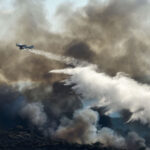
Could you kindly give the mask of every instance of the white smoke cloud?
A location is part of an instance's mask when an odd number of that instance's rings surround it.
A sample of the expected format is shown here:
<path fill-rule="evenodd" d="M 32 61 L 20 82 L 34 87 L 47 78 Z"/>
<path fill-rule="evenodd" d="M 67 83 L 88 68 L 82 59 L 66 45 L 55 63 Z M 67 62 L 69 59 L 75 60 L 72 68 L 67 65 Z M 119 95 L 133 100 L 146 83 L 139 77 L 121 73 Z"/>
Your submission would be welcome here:
<path fill-rule="evenodd" d="M 132 79 L 128 77 L 121 74 L 117 74 L 115 77 L 111 77 L 107 75 L 104 73 L 100 73 L 95 70 L 95 67 L 91 67 L 86 66 L 88 67 L 77 67 L 73 69 L 52 70 L 51 73 L 63 73 L 71 75 L 69 79 L 65 80 L 66 84 L 71 84 L 75 85 L 71 88 L 77 92 L 75 93 L 82 95 L 83 99 L 83 103 L 87 103 L 85 104 L 87 105 L 89 101 L 89 107 L 96 106 L 106 106 L 108 110 L 107 113 L 118 112 L 124 109 L 125 109 L 129 110 L 132 114 L 132 115 L 129 121 L 134 120 L 139 120 L 144 123 L 150 123 L 150 87 L 149 85 L 139 83 Z"/>
<path fill-rule="evenodd" d="M 12 87 L 13 87 L 17 89 L 19 89 L 17 90 L 21 92 L 27 89 L 31 89 L 37 86 L 38 84 L 32 81 L 28 80 L 23 81 L 22 79 L 22 81 L 14 82 L 12 83 Z"/>
<path fill-rule="evenodd" d="M 42 127 L 47 121 L 47 116 L 44 111 L 44 105 L 43 107 L 42 103 L 38 102 L 33 102 L 35 103 L 29 103 L 24 106 L 21 111 L 21 115 L 27 118 L 35 125 L 39 127 Z"/>
<path fill-rule="evenodd" d="M 122 148 L 120 149 L 126 148 L 126 142 L 124 138 L 120 135 L 119 136 L 116 132 L 109 128 L 104 127 L 103 129 L 102 127 L 102 129 L 98 131 L 97 141 L 98 141 L 103 144 L 105 145 L 103 146 L 111 146 L 117 148 Z"/>

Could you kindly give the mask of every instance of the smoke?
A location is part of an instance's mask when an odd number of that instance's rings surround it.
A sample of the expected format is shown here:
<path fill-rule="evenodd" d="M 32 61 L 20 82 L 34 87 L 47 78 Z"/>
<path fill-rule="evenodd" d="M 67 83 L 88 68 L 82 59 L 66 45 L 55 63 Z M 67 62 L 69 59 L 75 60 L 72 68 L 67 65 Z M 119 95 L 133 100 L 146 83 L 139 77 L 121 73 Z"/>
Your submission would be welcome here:
<path fill-rule="evenodd" d="M 130 132 L 124 137 L 115 131 L 111 129 L 106 127 L 100 128 L 98 125 L 99 117 L 98 113 L 94 111 L 91 109 L 80 109 L 75 111 L 73 116 L 72 120 L 68 118 L 65 117 L 61 119 L 61 122 L 55 134 L 54 134 L 56 138 L 64 139 L 72 143 L 87 144 L 92 144 L 98 142 L 102 143 L 104 147 L 111 147 L 121 149 L 137 149 L 135 150 L 142 149 L 148 149 L 148 147 L 146 145 L 145 139 L 141 137 L 136 133 L 134 132 Z"/>
<path fill-rule="evenodd" d="M 95 65 L 86 66 L 82 67 L 78 66 L 74 68 L 70 68 L 55 70 L 50 71 L 50 73 L 64 73 L 70 75 L 70 77 L 64 81 L 66 85 L 72 85 L 72 89 L 79 95 L 81 99 L 83 104 L 83 108 L 74 112 L 73 118 L 69 119 L 65 117 L 61 119 L 61 123 L 56 132 L 56 137 L 59 138 L 64 139 L 70 142 L 76 142 L 82 144 L 93 143 L 98 142 L 102 143 L 106 147 L 113 147 L 121 149 L 149 149 L 147 146 L 144 138 L 139 136 L 136 132 L 127 132 L 123 137 L 123 130 L 116 131 L 112 129 L 105 127 L 101 128 L 98 123 L 101 118 L 96 111 L 93 110 L 93 107 L 105 107 L 105 114 L 111 114 L 117 112 L 125 115 L 126 119 L 126 113 L 122 113 L 126 110 L 131 113 L 128 122 L 139 120 L 144 124 L 149 124 L 149 107 L 148 102 L 150 97 L 149 92 L 150 86 L 145 84 L 139 83 L 122 73 L 118 73 L 115 77 L 111 77 L 103 73 L 96 71 L 97 67 Z M 127 127 L 129 131 L 132 129 Z"/>
<path fill-rule="evenodd" d="M 65 51 L 65 55 L 66 55 L 76 58 L 76 59 L 85 60 L 89 62 L 94 62 L 96 57 L 94 52 L 93 52 L 88 44 L 82 41 L 75 41 L 77 40 L 73 41 L 68 45 L 67 45 L 65 49 L 66 49 Z"/>
<path fill-rule="evenodd" d="M 50 32 L 50 24 L 46 17 L 46 14 L 43 2 L 39 0 L 38 1 L 12 0 L 10 6 L 10 12 L 1 14 L 0 17 L 2 25 L 3 33 L 0 37 L 0 44 L 1 42 L 0 51 L 0 62 L 1 74 L 6 78 L 7 82 L 11 82 L 23 80 L 28 80 L 40 82 L 52 82 L 57 80 L 62 77 L 54 77 L 50 78 L 47 73 L 50 68 L 58 67 L 62 67 L 64 65 L 62 64 L 50 61 L 39 56 L 30 55 L 24 52 L 18 51 L 18 49 L 15 45 L 18 43 L 24 43 L 28 45 L 32 44 L 39 48 L 46 49 L 52 52 L 54 51 L 56 52 L 63 47 L 66 42 L 62 39 L 60 35 Z"/>
<path fill-rule="evenodd" d="M 52 32 L 50 22 L 46 16 L 46 10 L 42 1 L 14 0 L 12 3 L 10 13 L 2 13 L 0 17 L 2 21 L 4 32 L 0 39 L 1 43 L 0 51 L 1 57 L 0 65 L 2 74 L 9 81 L 27 80 L 46 81 L 53 82 L 55 77 L 50 78 L 47 74 L 49 69 L 58 68 L 62 67 L 63 64 L 58 63 L 44 59 L 40 56 L 29 55 L 26 53 L 18 52 L 15 47 L 16 42 L 29 44 L 32 44 L 39 49 L 43 49 L 58 54 L 65 54 L 69 56 L 95 63 L 104 71 L 110 75 L 114 75 L 118 72 L 125 72 L 129 74 L 134 78 L 140 81 L 149 82 L 149 46 L 148 42 L 149 36 L 148 28 L 149 10 L 149 1 L 147 0 L 142 1 L 136 0 L 121 1 L 119 0 L 109 0 L 104 2 L 96 0 L 94 1 L 89 1 L 87 5 L 81 8 L 72 9 L 66 10 L 68 7 L 61 5 L 57 12 L 55 17 L 60 19 L 62 22 L 64 19 L 63 25 L 65 32 L 57 33 Z M 69 11 L 70 12 L 66 14 L 64 10 Z M 57 77 L 55 81 L 61 78 L 62 77 Z M 34 73 L 32 70 L 34 67 Z"/>
<path fill-rule="evenodd" d="M 106 147 L 110 146 L 122 149 L 126 148 L 126 142 L 124 138 L 120 135 L 119 135 L 111 129 L 109 128 L 102 128 L 102 129 L 98 131 L 98 137 L 97 137 L 99 142 L 103 143 L 105 147 L 106 145 Z"/>
<path fill-rule="evenodd" d="M 149 89 L 150 89 L 149 85 L 139 83 L 132 79 L 128 77 L 121 74 L 117 74 L 115 77 L 111 77 L 103 73 L 99 73 L 95 71 L 92 67 L 78 67 L 74 69 L 54 70 L 50 72 L 57 73 L 64 73 L 69 74 L 71 75 L 70 79 L 66 80 L 66 84 L 73 84 L 75 85 L 71 88 L 76 91 L 77 94 L 81 94 L 83 97 L 83 104 L 85 101 L 86 105 L 87 105 L 89 101 L 89 106 L 87 107 L 96 106 L 103 106 L 107 107 L 107 113 L 118 112 L 125 109 L 130 111 L 132 114 L 129 120 L 130 121 L 135 120 L 139 120 L 145 124 L 146 123 L 150 123 L 149 121 L 150 119 L 148 113 L 149 115 L 149 101 L 150 97 L 149 93 L 150 93 Z"/>
<path fill-rule="evenodd" d="M 56 136 L 60 138 L 65 139 L 70 142 L 74 142 L 82 144 L 90 144 L 98 142 L 100 142 L 106 146 L 106 147 L 110 146 L 123 149 L 126 145 L 125 140 L 122 136 L 117 135 L 114 131 L 109 128 L 103 128 L 99 130 L 97 128 L 97 124 L 99 116 L 98 113 L 90 109 L 81 109 L 83 110 L 79 110 L 75 111 L 73 118 L 73 120 L 68 119 L 66 118 L 62 118 L 61 123 L 57 131 L 56 132 Z"/>
<path fill-rule="evenodd" d="M 93 143 L 97 141 L 92 141 L 96 139 L 96 130 L 97 132 L 96 125 L 98 117 L 98 114 L 95 112 L 89 109 L 82 109 L 84 110 L 79 110 L 75 111 L 73 116 L 73 120 L 70 120 L 66 118 L 62 118 L 61 123 L 57 131 L 56 130 L 56 135 L 60 138 L 62 138 L 70 141 L 71 142 L 76 142 L 82 144 Z"/>
<path fill-rule="evenodd" d="M 29 117 L 29 119 L 34 125 L 39 126 L 43 126 L 45 123 L 46 125 L 47 117 L 44 111 L 44 107 L 41 103 L 37 103 L 37 102 L 35 103 L 30 103 L 26 105 L 22 108 L 21 113 L 24 117 Z"/>
<path fill-rule="evenodd" d="M 149 45 L 149 31 L 148 27 L 149 13 L 149 9 L 150 5 L 148 0 L 141 1 L 137 0 L 129 0 L 125 1 L 117 0 L 109 0 L 105 1 L 95 0 L 89 2 L 85 7 L 72 11 L 70 9 L 69 13 L 64 13 L 66 12 L 62 7 L 66 8 L 66 6 L 61 6 L 57 13 L 58 16 L 64 19 L 64 24 L 66 28 L 66 34 L 79 41 L 83 41 L 89 45 L 91 49 L 95 54 L 94 60 L 102 70 L 111 75 L 114 75 L 118 72 L 125 72 L 129 74 L 134 78 L 139 79 L 137 80 L 148 82 L 149 80 Z"/>
<path fill-rule="evenodd" d="M 1 59 L 0 64 L 2 73 L 9 81 L 14 81 L 30 79 L 35 81 L 45 81 L 49 80 L 49 82 L 53 81 L 54 77 L 50 78 L 46 76 L 49 69 L 62 67 L 63 64 L 58 63 L 44 59 L 41 57 L 18 52 L 15 47 L 15 43 L 18 42 L 32 44 L 39 49 L 44 49 L 50 52 L 55 52 L 61 54 L 66 54 L 73 57 L 96 63 L 104 71 L 109 74 L 114 75 L 118 72 L 125 72 L 129 74 L 133 77 L 141 81 L 149 81 L 149 50 L 148 52 L 149 47 L 148 40 L 149 34 L 147 25 L 147 21 L 149 18 L 149 1 L 129 0 L 124 2 L 119 0 L 111 0 L 103 2 L 101 1 L 89 1 L 87 5 L 81 8 L 73 9 L 68 9 L 69 13 L 65 14 L 66 7 L 62 5 L 60 7 L 56 13 L 56 18 L 64 18 L 64 26 L 65 32 L 61 33 L 55 33 L 51 32 L 51 26 L 49 21 L 46 17 L 46 11 L 42 1 L 17 0 L 12 2 L 11 14 L 3 13 L 0 16 L 2 20 L 3 26 L 6 31 L 1 38 L 1 48 L 0 46 Z M 6 16 L 10 18 L 6 20 Z M 32 70 L 34 67 L 34 73 Z M 62 77 L 58 77 L 55 80 Z"/>
<path fill-rule="evenodd" d="M 138 134 L 134 132 L 130 132 L 130 134 L 129 132 L 126 140 L 127 142 L 127 146 L 129 150 L 136 149 L 146 149 L 146 144 L 144 139 L 140 137 L 138 136 L 140 135 L 136 135 Z"/>
<path fill-rule="evenodd" d="M 118 0 L 108 0 L 104 1 L 98 0 L 89 1 L 86 6 L 74 9 L 63 4 L 57 10 L 55 17 L 60 19 L 60 23 L 64 30 L 58 34 L 51 31 L 51 22 L 46 18 L 47 13 L 42 0 L 12 0 L 11 9 L 7 12 L 1 9 L 0 20 L 0 26 L 2 30 L 0 34 L 0 128 L 9 124 L 10 128 L 20 124 L 24 126 L 30 122 L 30 125 L 38 128 L 47 136 L 64 139 L 70 142 L 76 142 L 82 144 L 91 144 L 97 142 L 101 142 L 105 147 L 110 146 L 118 148 L 133 149 L 147 148 L 146 145 L 147 140 L 141 133 L 142 131 L 131 132 L 124 134 L 116 129 L 118 127 L 112 129 L 100 126 L 101 114 L 92 108 L 96 106 L 100 109 L 104 107 L 106 116 L 115 112 L 120 113 L 131 125 L 132 121 L 139 120 L 144 124 L 150 124 L 149 110 L 150 88 L 148 84 L 142 84 L 141 82 L 150 83 L 149 60 L 149 11 L 150 4 L 148 0 L 128 0 L 124 1 Z M 37 48 L 29 51 L 19 51 L 15 48 L 16 43 L 24 43 L 28 45 L 32 44 Z M 76 67 L 74 68 L 59 69 L 67 66 Z M 60 81 L 65 80 L 65 85 Z M 50 74 L 48 70 L 52 70 Z"/>

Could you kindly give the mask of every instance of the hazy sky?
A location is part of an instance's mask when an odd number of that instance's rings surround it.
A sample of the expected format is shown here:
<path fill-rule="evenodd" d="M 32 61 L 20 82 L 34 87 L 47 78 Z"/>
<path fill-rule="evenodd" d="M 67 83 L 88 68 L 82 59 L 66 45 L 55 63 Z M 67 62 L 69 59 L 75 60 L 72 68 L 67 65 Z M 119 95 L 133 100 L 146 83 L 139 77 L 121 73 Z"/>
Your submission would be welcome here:
<path fill-rule="evenodd" d="M 47 10 L 49 10 L 49 14 L 51 15 L 52 13 L 53 15 L 57 7 L 61 4 L 66 2 L 70 2 L 74 4 L 76 5 L 74 6 L 78 6 L 76 7 L 81 6 L 82 6 L 86 4 L 88 0 L 54 0 L 56 1 L 52 0 L 45 0 L 45 2 Z"/>
<path fill-rule="evenodd" d="M 58 27 L 56 25 L 57 21 L 55 17 L 54 18 L 55 12 L 57 8 L 60 4 L 69 2 L 74 4 L 75 7 L 80 7 L 86 5 L 86 2 L 87 4 L 88 0 L 43 0 L 45 5 L 46 10 L 46 14 L 51 25 L 53 25 L 53 29 L 55 30 L 57 29 L 54 29 Z M 4 13 L 8 13 L 12 11 L 12 9 L 11 5 L 14 0 L 0 0 L 0 11 Z"/>
<path fill-rule="evenodd" d="M 55 16 L 54 18 L 55 12 L 56 10 L 59 5 L 65 3 L 69 2 L 70 3 L 74 3 L 72 4 L 76 7 L 80 7 L 86 5 L 86 2 L 87 4 L 88 0 L 54 0 L 56 1 L 52 0 L 45 0 L 45 4 L 47 12 L 48 19 L 49 19 L 52 26 L 52 29 L 56 31 L 57 30 L 59 30 L 59 22 L 58 24 Z"/>

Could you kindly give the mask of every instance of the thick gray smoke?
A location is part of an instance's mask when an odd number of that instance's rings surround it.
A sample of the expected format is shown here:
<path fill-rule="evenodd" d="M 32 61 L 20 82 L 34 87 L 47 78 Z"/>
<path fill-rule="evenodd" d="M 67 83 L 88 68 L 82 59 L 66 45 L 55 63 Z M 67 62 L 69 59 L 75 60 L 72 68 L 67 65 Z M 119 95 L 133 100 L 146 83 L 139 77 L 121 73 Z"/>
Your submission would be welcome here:
<path fill-rule="evenodd" d="M 117 135 L 114 131 L 108 128 L 103 128 L 99 130 L 97 128 L 98 116 L 97 112 L 94 111 L 90 109 L 81 109 L 83 110 L 78 110 L 74 113 L 73 120 L 68 120 L 70 119 L 64 118 L 62 119 L 61 124 L 56 132 L 56 136 L 60 138 L 68 140 L 70 142 L 76 142 L 82 144 L 90 144 L 98 142 L 100 142 L 106 146 L 112 146 L 118 148 L 125 148 L 126 146 L 125 139 L 121 136 Z"/>
<path fill-rule="evenodd" d="M 95 112 L 89 109 L 81 109 L 83 110 L 78 110 L 74 112 L 73 119 L 74 120 L 71 120 L 67 118 L 62 118 L 61 123 L 57 131 L 56 130 L 56 135 L 60 138 L 68 140 L 71 142 L 76 142 L 81 144 L 84 143 L 92 143 L 97 142 L 92 140 L 96 140 L 96 133 L 97 129 L 96 128 L 96 124 L 98 120 L 98 114 Z"/>
<path fill-rule="evenodd" d="M 57 33 L 51 32 L 51 26 L 46 17 L 46 12 L 42 1 L 38 0 L 37 1 L 33 0 L 12 0 L 12 7 L 11 11 L 6 13 L 3 9 L 0 17 L 2 26 L 4 30 L 0 40 L 1 45 L 0 50 L 1 57 L 0 61 L 1 73 L 7 80 L 12 81 L 24 80 L 29 79 L 37 81 L 49 81 L 50 82 L 61 78 L 59 77 L 48 78 L 47 75 L 48 70 L 57 67 L 62 67 L 63 64 L 49 61 L 40 56 L 29 55 L 25 53 L 19 53 L 15 47 L 16 42 L 31 44 L 35 45 L 39 49 L 44 49 L 51 52 L 62 54 L 66 54 L 73 57 L 82 59 L 93 63 L 97 63 L 102 70 L 111 75 L 114 75 L 118 72 L 125 72 L 129 74 L 134 78 L 145 82 L 149 82 L 149 40 L 148 24 L 149 16 L 149 1 L 147 0 L 142 1 L 136 0 L 129 0 L 125 1 L 117 0 L 108 0 L 104 1 L 98 0 L 90 1 L 87 5 L 82 8 L 75 9 L 69 9 L 67 12 L 67 8 L 64 4 L 58 8 L 56 15 L 61 21 L 64 20 L 64 25 L 63 25 L 65 32 L 59 34 Z M 34 73 L 32 70 L 34 67 Z"/>
<path fill-rule="evenodd" d="M 144 149 L 149 150 L 149 148 L 146 148 L 146 144 L 144 139 L 140 137 L 138 136 L 140 135 L 136 135 L 138 134 L 134 132 L 130 132 L 130 134 L 129 132 L 126 140 L 127 142 L 127 146 L 129 150 L 138 149 Z"/>
<path fill-rule="evenodd" d="M 57 15 L 65 20 L 64 23 L 67 27 L 66 30 L 66 34 L 70 35 L 74 39 L 78 40 L 83 41 L 88 44 L 97 57 L 93 59 L 100 67 L 102 69 L 109 74 L 114 75 L 118 72 L 125 72 L 129 74 L 133 77 L 142 81 L 149 81 L 149 41 L 149 27 L 148 23 L 149 17 L 150 4 L 148 0 L 141 1 L 139 0 L 128 0 L 124 1 L 120 0 L 109 0 L 103 1 L 99 0 L 90 1 L 85 7 L 81 8 L 76 11 L 70 11 L 66 13 L 62 7 L 67 8 L 65 5 L 61 6 L 57 13 Z M 82 53 L 82 48 L 75 51 L 81 51 L 80 55 L 84 57 L 84 53 Z"/>
<path fill-rule="evenodd" d="M 32 123 L 40 127 L 40 126 L 44 126 L 42 125 L 46 124 L 47 120 L 47 116 L 44 111 L 43 107 L 44 107 L 41 103 L 37 103 L 37 102 L 35 103 L 30 103 L 26 105 L 22 108 L 21 113 L 23 116 L 24 117 L 29 117 L 29 121 L 30 119 Z"/>
<path fill-rule="evenodd" d="M 50 68 L 56 67 L 63 66 L 63 64 L 55 63 L 43 58 L 39 56 L 29 55 L 26 53 L 19 52 L 16 46 L 15 47 L 16 43 L 34 44 L 38 48 L 46 49 L 52 52 L 53 51 L 57 52 L 57 50 L 62 49 L 62 45 L 65 44 L 65 40 L 62 39 L 61 36 L 50 32 L 50 25 L 47 19 L 46 20 L 46 15 L 44 11 L 45 9 L 42 1 L 38 0 L 37 1 L 33 0 L 13 0 L 10 12 L 6 13 L 2 13 L 0 16 L 1 21 L 4 25 L 2 27 L 4 30 L 3 36 L 0 36 L 0 67 L 1 69 L 0 74 L 5 77 L 5 81 L 9 82 L 21 80 L 27 80 L 43 82 L 52 82 L 57 80 L 61 77 L 56 77 L 50 78 L 47 73 Z"/>
<path fill-rule="evenodd" d="M 150 83 L 149 40 L 150 35 L 149 28 L 149 24 L 150 4 L 149 0 L 104 0 L 93 0 L 88 2 L 86 6 L 74 9 L 68 8 L 67 3 L 59 6 L 55 17 L 60 19 L 64 31 L 60 33 L 55 33 L 51 31 L 51 23 L 46 17 L 47 13 L 42 0 L 13 0 L 10 11 L 1 10 L 0 19 L 0 26 L 2 30 L 0 34 L 0 128 L 4 128 L 9 123 L 8 128 L 15 127 L 21 122 L 22 126 L 30 124 L 42 131 L 44 135 L 66 140 L 70 142 L 76 142 L 82 144 L 92 144 L 96 142 L 100 142 L 105 146 L 128 149 L 148 149 L 146 145 L 147 139 L 143 136 L 142 131 L 135 133 L 132 127 L 125 134 L 121 131 L 116 130 L 117 127 L 112 129 L 103 127 L 99 124 L 102 115 L 92 108 L 97 105 L 98 109 L 105 108 L 105 115 L 113 114 L 115 112 L 121 113 L 125 117 L 124 112 L 129 112 L 127 117 L 131 125 L 131 121 L 139 120 L 143 124 L 150 124 L 149 108 L 150 88 L 148 84 L 141 84 L 141 82 Z M 18 43 L 32 44 L 37 48 L 28 52 L 22 51 L 18 51 L 14 44 Z M 60 82 L 65 79 L 66 86 Z M 60 69 L 68 66 L 72 68 Z M 53 73 L 47 73 L 52 70 Z"/>

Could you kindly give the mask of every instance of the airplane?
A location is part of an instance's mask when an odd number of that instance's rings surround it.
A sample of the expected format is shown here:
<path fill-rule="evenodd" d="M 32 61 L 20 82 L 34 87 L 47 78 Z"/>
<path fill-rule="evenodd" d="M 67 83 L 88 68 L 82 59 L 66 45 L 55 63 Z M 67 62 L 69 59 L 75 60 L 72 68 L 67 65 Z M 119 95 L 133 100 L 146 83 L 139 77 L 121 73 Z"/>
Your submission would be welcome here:
<path fill-rule="evenodd" d="M 16 42 L 16 46 L 20 48 L 20 50 L 27 49 L 25 50 L 30 49 L 34 48 L 34 46 L 33 45 L 29 46 L 22 44 L 17 44 Z"/>

